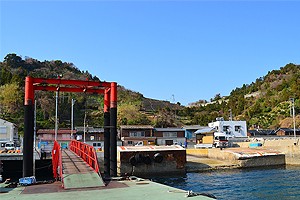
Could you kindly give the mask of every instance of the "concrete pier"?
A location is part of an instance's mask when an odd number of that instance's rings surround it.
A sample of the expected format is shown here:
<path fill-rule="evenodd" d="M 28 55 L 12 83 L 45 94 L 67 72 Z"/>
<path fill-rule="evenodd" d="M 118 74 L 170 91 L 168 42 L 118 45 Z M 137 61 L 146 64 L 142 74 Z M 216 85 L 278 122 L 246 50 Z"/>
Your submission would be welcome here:
<path fill-rule="evenodd" d="M 208 170 L 217 169 L 239 168 L 258 167 L 286 165 L 285 154 L 279 151 L 269 149 L 261 148 L 227 148 L 222 150 L 217 148 L 211 149 L 187 149 L 187 164 L 186 166 L 187 172 L 192 172 Z"/>

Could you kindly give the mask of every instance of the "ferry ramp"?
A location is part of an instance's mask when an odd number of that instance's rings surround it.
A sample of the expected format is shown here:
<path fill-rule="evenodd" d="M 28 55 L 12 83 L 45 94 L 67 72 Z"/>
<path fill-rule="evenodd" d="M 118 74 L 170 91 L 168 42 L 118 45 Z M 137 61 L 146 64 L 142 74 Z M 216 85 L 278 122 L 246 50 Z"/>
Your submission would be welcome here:
<path fill-rule="evenodd" d="M 65 189 L 83 188 L 94 187 L 98 187 L 105 186 L 105 185 L 100 175 L 96 172 L 80 157 L 70 150 L 64 149 L 62 151 L 62 175 L 63 185 Z"/>
<path fill-rule="evenodd" d="M 84 143 L 75 140 L 70 142 L 69 149 L 61 149 L 59 144 L 55 141 L 52 153 L 52 159 L 54 178 L 59 178 L 60 176 L 64 189 L 72 189 L 89 188 L 100 187 L 105 186 L 99 170 L 97 155 L 93 147 Z"/>

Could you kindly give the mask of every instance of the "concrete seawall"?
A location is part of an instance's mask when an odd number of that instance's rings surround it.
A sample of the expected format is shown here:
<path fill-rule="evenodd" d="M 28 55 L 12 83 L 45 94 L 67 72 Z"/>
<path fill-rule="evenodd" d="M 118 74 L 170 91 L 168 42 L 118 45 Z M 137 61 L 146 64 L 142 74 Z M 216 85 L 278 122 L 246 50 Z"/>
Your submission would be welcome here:
<path fill-rule="evenodd" d="M 298 137 L 296 140 L 293 138 L 278 138 L 268 139 L 258 138 L 254 140 L 256 140 L 261 143 L 262 143 L 262 147 L 266 149 L 270 149 L 278 151 L 284 154 L 285 156 L 285 164 L 290 165 L 300 165 L 300 140 Z M 239 143 L 237 144 L 241 147 L 248 147 L 250 143 L 251 142 L 244 142 L 243 143 Z M 296 144 L 296 145 L 294 144 L 295 142 Z"/>
<path fill-rule="evenodd" d="M 221 150 L 216 148 L 211 149 L 187 149 L 187 171 L 191 172 L 215 169 L 240 168 L 258 167 L 273 166 L 285 165 L 286 162 L 285 155 L 278 151 L 271 150 L 260 148 L 251 149 L 249 148 L 231 148 Z"/>

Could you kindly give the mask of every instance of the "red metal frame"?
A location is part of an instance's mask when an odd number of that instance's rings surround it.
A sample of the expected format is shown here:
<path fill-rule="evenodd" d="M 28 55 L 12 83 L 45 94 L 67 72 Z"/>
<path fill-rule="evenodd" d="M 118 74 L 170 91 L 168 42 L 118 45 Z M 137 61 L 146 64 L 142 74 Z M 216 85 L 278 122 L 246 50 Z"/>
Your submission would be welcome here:
<path fill-rule="evenodd" d="M 109 103 L 115 102 L 116 100 L 116 91 L 111 94 L 110 94 L 110 90 L 115 91 L 117 84 L 118 83 L 112 82 L 91 81 L 75 80 L 66 80 L 58 78 L 59 79 L 48 79 L 40 78 L 26 77 L 25 84 L 25 105 L 28 105 L 33 104 L 34 100 L 34 90 L 51 91 L 71 92 L 88 93 L 103 94 L 107 93 L 112 96 L 110 99 L 113 101 Z"/>
<path fill-rule="evenodd" d="M 108 112 L 110 108 L 115 112 L 110 121 L 116 121 L 117 95 L 117 82 L 110 82 L 74 80 L 54 79 L 35 78 L 27 76 L 25 82 L 25 93 L 24 106 L 33 106 L 34 102 L 34 90 L 50 91 L 73 92 L 104 94 L 104 112 Z M 70 147 L 71 151 L 72 150 L 80 156 L 99 174 L 99 168 L 98 164 L 97 155 L 93 147 L 76 141 L 72 141 Z M 58 178 L 57 170 L 60 165 L 60 174 L 62 174 L 62 170 L 61 155 L 55 155 L 56 156 L 53 162 L 53 169 L 54 177 Z M 31 132 L 29 128 L 34 128 L 29 126 L 28 130 L 26 128 L 24 135 L 30 137 Z M 56 145 L 55 150 L 53 147 L 53 152 L 57 151 L 61 153 L 59 144 L 55 141 L 58 145 Z M 116 172 L 117 165 L 115 161 L 112 165 L 115 172 Z M 27 162 L 23 165 L 30 167 L 31 163 Z M 107 151 L 107 157 L 109 157 L 110 153 L 111 152 Z M 116 150 L 116 146 L 115 149 L 110 151 L 114 153 Z"/>
<path fill-rule="evenodd" d="M 73 140 L 72 139 L 69 145 L 69 149 L 75 153 L 85 161 L 96 173 L 99 173 L 100 171 L 98 163 L 97 155 L 95 150 L 92 146 L 79 141 Z"/>

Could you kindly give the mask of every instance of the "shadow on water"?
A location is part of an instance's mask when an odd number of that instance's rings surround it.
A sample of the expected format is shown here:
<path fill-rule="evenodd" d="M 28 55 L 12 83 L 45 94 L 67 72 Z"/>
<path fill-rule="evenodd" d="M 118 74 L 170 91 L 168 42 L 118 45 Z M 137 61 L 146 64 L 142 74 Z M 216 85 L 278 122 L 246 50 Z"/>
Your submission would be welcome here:
<path fill-rule="evenodd" d="M 4 160 L 2 161 L 3 165 L 3 170 L 2 174 L 3 180 L 5 180 L 9 178 L 13 182 L 18 182 L 19 178 L 23 178 L 23 161 L 21 160 Z M 47 159 L 45 160 L 36 160 L 36 172 L 35 176 L 37 181 L 52 180 L 53 180 L 52 167 L 52 160 Z"/>

